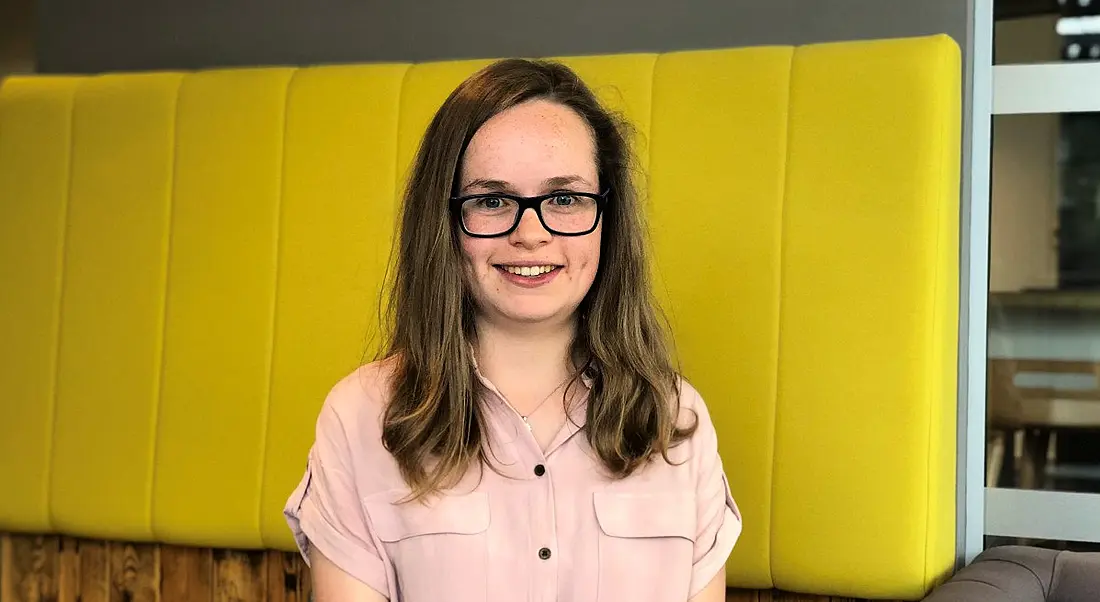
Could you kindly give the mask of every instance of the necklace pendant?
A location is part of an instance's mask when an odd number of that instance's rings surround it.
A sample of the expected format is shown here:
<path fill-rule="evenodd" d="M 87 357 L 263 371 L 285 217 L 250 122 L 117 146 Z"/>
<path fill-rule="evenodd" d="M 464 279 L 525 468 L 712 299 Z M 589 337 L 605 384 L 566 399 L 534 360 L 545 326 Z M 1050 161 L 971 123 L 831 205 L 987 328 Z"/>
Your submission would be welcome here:
<path fill-rule="evenodd" d="M 522 416 L 521 414 L 521 418 L 527 427 L 529 431 L 533 430 L 527 416 Z"/>

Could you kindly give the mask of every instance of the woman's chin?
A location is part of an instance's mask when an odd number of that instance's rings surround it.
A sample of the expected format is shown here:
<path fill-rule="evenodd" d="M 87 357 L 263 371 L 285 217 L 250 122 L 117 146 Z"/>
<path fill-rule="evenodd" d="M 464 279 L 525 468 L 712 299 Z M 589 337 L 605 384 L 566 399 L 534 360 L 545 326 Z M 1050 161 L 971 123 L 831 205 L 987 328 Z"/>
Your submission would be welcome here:
<path fill-rule="evenodd" d="M 497 315 L 505 322 L 519 325 L 544 326 L 567 323 L 572 312 L 566 308 L 556 307 L 535 307 L 527 306 L 523 307 L 502 308 Z"/>

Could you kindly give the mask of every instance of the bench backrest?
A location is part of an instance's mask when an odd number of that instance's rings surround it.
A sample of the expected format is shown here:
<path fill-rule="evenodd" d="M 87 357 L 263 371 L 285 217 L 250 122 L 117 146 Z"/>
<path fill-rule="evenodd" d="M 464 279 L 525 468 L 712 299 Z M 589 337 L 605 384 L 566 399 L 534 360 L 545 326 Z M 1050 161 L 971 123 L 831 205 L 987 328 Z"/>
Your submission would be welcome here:
<path fill-rule="evenodd" d="M 10 78 L 0 91 L 0 484 L 0 530 L 55 532 L 101 538 L 227 547 L 293 548 L 280 511 L 303 466 L 317 411 L 329 386 L 363 360 L 391 238 L 396 198 L 420 135 L 446 93 L 486 61 Z M 744 534 L 728 565 L 730 585 L 854 596 L 917 597 L 953 568 L 955 532 L 955 431 L 961 70 L 958 47 L 944 35 L 913 39 L 562 59 L 635 123 L 654 238 L 659 288 L 672 319 L 685 372 L 711 406 L 732 488 L 746 519 Z"/>

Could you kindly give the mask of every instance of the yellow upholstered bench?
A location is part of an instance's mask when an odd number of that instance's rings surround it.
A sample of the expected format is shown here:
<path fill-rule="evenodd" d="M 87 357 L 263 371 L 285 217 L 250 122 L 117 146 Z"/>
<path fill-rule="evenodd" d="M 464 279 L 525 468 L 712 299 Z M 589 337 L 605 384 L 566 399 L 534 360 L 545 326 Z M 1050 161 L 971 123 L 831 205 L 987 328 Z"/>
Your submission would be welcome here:
<path fill-rule="evenodd" d="M 0 531 L 65 534 L 105 539 L 235 548 L 294 548 L 280 509 L 303 468 L 317 412 L 330 386 L 360 362 L 369 349 L 399 189 L 420 134 L 447 92 L 485 61 L 393 64 L 8 79 L 0 95 Z M 898 40 L 563 59 L 635 123 L 661 287 L 686 375 L 709 401 L 730 481 L 745 518 L 745 532 L 728 564 L 731 586 L 865 597 L 918 598 L 952 570 L 955 556 L 955 393 L 961 70 L 957 46 L 944 36 Z"/>

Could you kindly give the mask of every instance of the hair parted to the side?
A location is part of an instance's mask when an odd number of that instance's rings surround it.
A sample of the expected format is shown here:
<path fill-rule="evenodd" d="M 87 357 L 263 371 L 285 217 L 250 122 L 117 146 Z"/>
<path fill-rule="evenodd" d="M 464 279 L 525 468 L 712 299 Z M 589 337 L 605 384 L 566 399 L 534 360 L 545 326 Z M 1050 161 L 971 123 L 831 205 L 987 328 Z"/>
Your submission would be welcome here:
<path fill-rule="evenodd" d="M 610 190 L 603 221 L 600 264 L 595 281 L 578 309 L 581 317 L 571 351 L 577 367 L 571 386 L 577 384 L 584 369 L 592 368 L 595 376 L 588 403 L 584 433 L 605 469 L 613 477 L 623 478 L 657 455 L 667 458 L 669 449 L 692 434 L 696 426 L 679 427 L 679 379 L 672 360 L 669 335 L 650 287 L 646 229 L 633 177 L 633 160 L 627 134 L 629 126 L 603 107 L 592 92 L 571 69 L 555 62 L 509 59 L 492 63 L 460 84 L 438 110 L 423 136 L 404 194 L 388 290 L 385 341 L 380 356 L 392 362 L 391 396 L 383 418 L 383 445 L 392 454 L 415 500 L 454 486 L 477 463 L 479 469 L 492 465 L 484 411 L 478 402 L 480 392 L 470 348 L 476 337 L 474 300 L 464 276 L 458 229 L 447 204 L 456 186 L 463 152 L 477 130 L 490 118 L 525 101 L 544 98 L 572 109 L 586 121 L 594 134 L 601 190 Z"/>

